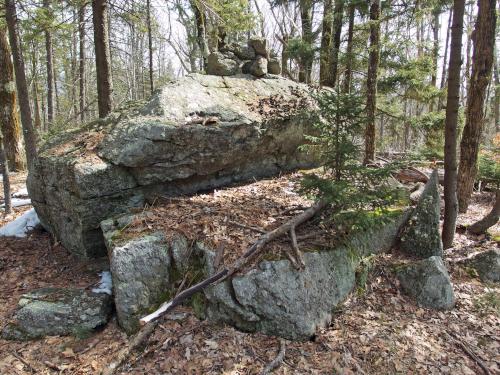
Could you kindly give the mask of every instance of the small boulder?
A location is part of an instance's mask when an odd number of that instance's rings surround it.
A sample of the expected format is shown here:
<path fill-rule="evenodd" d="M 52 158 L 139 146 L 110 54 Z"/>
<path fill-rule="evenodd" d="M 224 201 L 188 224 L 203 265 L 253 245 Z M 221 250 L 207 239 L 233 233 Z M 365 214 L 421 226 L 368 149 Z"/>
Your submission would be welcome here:
<path fill-rule="evenodd" d="M 233 42 L 228 44 L 222 49 L 221 48 L 221 52 L 230 52 L 234 53 L 235 56 L 242 60 L 251 60 L 255 59 L 256 55 L 255 50 L 249 45 L 242 44 Z"/>
<path fill-rule="evenodd" d="M 268 56 L 267 39 L 258 37 L 254 37 L 250 39 L 249 40 L 248 44 L 254 49 L 256 54 L 267 58 Z"/>
<path fill-rule="evenodd" d="M 476 255 L 470 259 L 466 260 L 466 264 L 470 266 L 476 270 L 481 280 L 485 282 L 500 282 L 500 249 L 492 249 Z"/>
<path fill-rule="evenodd" d="M 270 58 L 267 65 L 267 69 L 269 74 L 280 75 L 281 73 L 281 65 L 280 61 L 276 58 Z"/>
<path fill-rule="evenodd" d="M 441 257 L 433 256 L 426 259 L 415 262 L 404 266 L 397 271 L 397 276 L 404 291 L 409 295 L 415 299 L 418 304 L 428 308 L 441 309 L 451 309 L 454 305 L 455 301 L 453 289 L 449 275 Z"/>
<path fill-rule="evenodd" d="M 267 74 L 268 70 L 268 62 L 266 58 L 261 56 L 257 56 L 257 57 L 252 63 L 250 67 L 250 74 L 251 74 L 256 77 L 261 77 Z"/>
<path fill-rule="evenodd" d="M 105 293 L 95 293 L 80 289 L 54 288 L 42 288 L 23 295 L 20 300 L 13 321 L 6 325 L 2 333 L 2 338 L 16 340 L 29 340 L 51 335 L 74 335 L 79 336 L 88 334 L 94 329 L 107 323 L 112 309 L 112 301 L 111 296 Z"/>
<path fill-rule="evenodd" d="M 408 254 L 423 259 L 433 256 L 442 256 L 443 252 L 443 247 L 439 228 L 440 210 L 440 200 L 438 174 L 436 169 L 432 174 L 424 189 L 416 206 L 402 231 L 400 238 L 400 248 Z"/>
<path fill-rule="evenodd" d="M 225 76 L 229 76 L 234 75 L 238 73 L 240 64 L 236 57 L 232 58 L 229 53 L 213 52 L 208 56 L 207 63 L 207 73 L 211 75 Z"/>

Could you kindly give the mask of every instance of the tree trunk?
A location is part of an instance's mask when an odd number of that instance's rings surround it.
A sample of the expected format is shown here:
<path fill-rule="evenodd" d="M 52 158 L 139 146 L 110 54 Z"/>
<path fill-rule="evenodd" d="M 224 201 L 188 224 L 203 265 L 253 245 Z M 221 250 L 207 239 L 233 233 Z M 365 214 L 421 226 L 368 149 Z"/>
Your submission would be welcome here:
<path fill-rule="evenodd" d="M 95 53 L 97 82 L 98 104 L 99 117 L 104 118 L 111 112 L 113 103 L 112 98 L 112 92 L 113 88 L 112 81 L 111 64 L 109 38 L 108 2 L 108 0 L 93 0 L 92 3 L 93 18 Z"/>
<path fill-rule="evenodd" d="M 21 170 L 25 168 L 22 152 L 21 133 L 17 109 L 17 103 L 14 78 L 10 49 L 7 40 L 6 29 L 0 26 L 0 132 L 2 132 L 4 137 L 3 141 L 6 157 L 11 169 L 17 170 Z"/>
<path fill-rule="evenodd" d="M 197 32 L 197 38 L 198 46 L 201 52 L 201 56 L 203 61 L 203 68 L 206 72 L 207 66 L 207 59 L 209 54 L 209 50 L 206 32 L 205 21 L 205 17 L 204 15 L 198 6 L 195 1 L 191 0 L 191 7 L 193 11 L 195 17 Z"/>
<path fill-rule="evenodd" d="M 2 178 L 3 185 L 4 201 L 4 214 L 8 214 L 12 212 L 11 198 L 11 194 L 9 174 L 9 169 L 7 160 L 3 145 L 3 140 L 2 133 L 0 130 L 0 170 Z"/>
<path fill-rule="evenodd" d="M 468 227 L 467 230 L 472 233 L 476 234 L 480 234 L 486 232 L 489 228 L 497 223 L 500 217 L 500 190 L 497 190 L 494 205 L 491 211 L 483 218 L 477 222 Z"/>
<path fill-rule="evenodd" d="M 466 120 L 460 147 L 460 160 L 457 185 L 457 195 L 460 212 L 466 212 L 477 172 L 477 162 L 481 135 L 483 130 L 485 101 L 488 87 L 491 77 L 494 53 L 496 22 L 496 0 L 478 0 L 478 15 L 473 36 L 474 49 L 472 59 L 472 73 L 468 87 L 467 98 Z"/>
<path fill-rule="evenodd" d="M 346 68 L 344 82 L 343 93 L 350 93 L 351 87 L 352 75 L 353 53 L 352 54 L 353 46 L 354 19 L 355 17 L 355 5 L 350 3 L 349 8 L 349 19 L 348 34 L 346 52 Z"/>
<path fill-rule="evenodd" d="M 457 125 L 459 105 L 461 59 L 462 40 L 465 0 L 454 0 L 453 11 L 453 18 L 450 53 L 448 86 L 446 110 L 445 131 L 444 168 L 445 172 L 444 181 L 444 195 L 445 207 L 442 237 L 443 243 L 443 247 L 446 249 L 452 246 L 455 230 L 458 205 L 456 193 L 457 179 L 457 162 L 456 158 L 457 140 Z"/>
<path fill-rule="evenodd" d="M 375 123 L 376 105 L 377 83 L 377 77 L 379 61 L 379 55 L 380 47 L 379 43 L 380 37 L 380 25 L 379 21 L 380 15 L 380 0 L 371 0 L 370 7 L 370 41 L 369 62 L 367 78 L 367 93 L 366 110 L 367 122 L 365 132 L 365 153 L 364 162 L 367 163 L 370 161 L 375 159 Z"/>
<path fill-rule="evenodd" d="M 437 82 L 438 59 L 439 57 L 439 42 L 440 16 L 439 7 L 435 7 L 433 14 L 433 26 L 432 24 L 433 32 L 433 46 L 432 55 L 433 65 L 433 69 L 431 77 L 431 85 L 436 88 Z M 433 112 L 435 103 L 434 98 L 430 103 L 429 112 Z"/>
<path fill-rule="evenodd" d="M 78 20 L 79 42 L 79 99 L 80 119 L 82 123 L 85 121 L 85 107 L 86 103 L 85 80 L 85 8 L 86 4 L 84 1 L 78 10 Z"/>
<path fill-rule="evenodd" d="M 151 14 L 151 7 L 150 0 L 147 0 L 147 21 L 148 41 L 149 63 L 149 72 L 150 88 L 150 92 L 152 96 L 154 90 L 153 73 L 153 44 L 152 37 Z"/>
<path fill-rule="evenodd" d="M 500 132 L 500 80 L 499 67 L 496 54 L 495 52 L 494 61 L 494 83 L 495 91 L 494 89 L 495 96 L 493 104 L 494 108 L 493 110 L 494 114 L 494 128 L 496 133 Z"/>
<path fill-rule="evenodd" d="M 443 61 L 442 72 L 441 76 L 440 89 L 443 90 L 445 86 L 446 82 L 447 70 L 446 68 L 448 64 L 448 58 L 449 42 L 451 31 L 451 27 L 453 16 L 453 8 L 450 8 L 448 21 L 448 25 L 445 44 L 445 48 Z M 443 102 L 441 94 L 440 96 L 438 106 L 439 109 L 443 109 Z"/>
<path fill-rule="evenodd" d="M 338 68 L 338 59 L 341 41 L 341 34 L 343 21 L 344 5 L 344 0 L 335 0 L 334 17 L 334 32 L 333 43 L 331 53 L 330 64 L 330 68 L 331 73 L 330 75 L 332 88 L 336 85 Z"/>
<path fill-rule="evenodd" d="M 302 39 L 303 44 L 308 47 L 307 49 L 311 48 L 312 50 L 314 40 L 312 30 L 312 12 L 313 4 L 311 0 L 299 0 L 299 5 L 301 17 Z M 300 58 L 299 82 L 310 83 L 311 81 L 311 74 L 313 61 L 313 57 L 308 53 Z"/>
<path fill-rule="evenodd" d="M 33 52 L 32 53 L 32 79 L 33 99 L 34 121 L 34 126 L 38 131 L 42 131 L 42 120 L 40 114 L 40 107 L 38 95 L 38 59 L 35 42 L 32 45 Z"/>
<path fill-rule="evenodd" d="M 28 170 L 30 170 L 37 155 L 36 143 L 37 139 L 36 133 L 33 127 L 32 117 L 29 99 L 29 94 L 25 71 L 25 67 L 22 52 L 21 43 L 19 38 L 17 22 L 17 14 L 14 0 L 5 0 L 6 17 L 9 33 L 10 44 L 12 49 L 13 60 L 15 75 L 17 91 L 19 99 L 19 103 L 23 132 Z"/>
<path fill-rule="evenodd" d="M 320 85 L 324 86 L 328 86 L 332 87 L 332 81 L 330 75 L 330 71 L 329 67 L 331 55 L 330 53 L 330 49 L 332 45 L 333 21 L 333 17 L 332 0 L 324 0 L 324 8 L 322 24 L 322 32 L 320 52 Z"/>
<path fill-rule="evenodd" d="M 47 25 L 44 31 L 45 37 L 46 63 L 47 87 L 47 102 L 48 120 L 49 126 L 53 122 L 54 114 L 54 94 L 53 61 L 52 62 L 53 56 L 52 35 L 48 26 Z M 51 17 L 50 0 L 43 0 L 43 6 L 45 9 L 49 18 Z"/>

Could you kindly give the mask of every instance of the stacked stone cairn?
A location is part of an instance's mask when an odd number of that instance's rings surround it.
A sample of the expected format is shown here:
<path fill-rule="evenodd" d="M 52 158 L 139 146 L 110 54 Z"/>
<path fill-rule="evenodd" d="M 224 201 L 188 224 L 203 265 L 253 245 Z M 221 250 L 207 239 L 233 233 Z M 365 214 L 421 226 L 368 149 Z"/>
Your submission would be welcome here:
<path fill-rule="evenodd" d="M 281 66 L 280 62 L 267 46 L 267 39 L 255 37 L 249 39 L 248 44 L 234 43 L 229 43 L 216 52 L 211 53 L 208 57 L 207 62 L 207 73 L 211 75 L 226 76 L 230 76 L 240 74 L 250 74 L 258 78 L 263 77 L 269 74 L 277 75 L 281 74 Z"/>

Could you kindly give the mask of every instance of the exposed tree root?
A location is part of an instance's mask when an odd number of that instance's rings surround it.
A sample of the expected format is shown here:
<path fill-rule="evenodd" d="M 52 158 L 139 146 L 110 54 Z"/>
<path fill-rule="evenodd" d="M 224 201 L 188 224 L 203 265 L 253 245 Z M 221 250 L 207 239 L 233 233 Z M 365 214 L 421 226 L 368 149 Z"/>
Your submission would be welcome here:
<path fill-rule="evenodd" d="M 500 190 L 497 190 L 496 193 L 495 201 L 494 205 L 492 209 L 485 217 L 473 224 L 466 229 L 471 233 L 475 234 L 479 234 L 483 233 L 498 222 L 500 215 Z"/>
<path fill-rule="evenodd" d="M 483 371 L 485 375 L 490 375 L 491 373 L 487 367 L 477 355 L 463 342 L 456 335 L 452 333 L 448 333 L 448 336 L 476 363 Z"/>
<path fill-rule="evenodd" d="M 286 342 L 283 338 L 280 341 L 280 346 L 279 351 L 277 355 L 272 361 L 267 364 L 260 374 L 261 375 L 266 375 L 270 374 L 273 370 L 277 369 L 283 362 L 285 357 L 286 349 Z"/>

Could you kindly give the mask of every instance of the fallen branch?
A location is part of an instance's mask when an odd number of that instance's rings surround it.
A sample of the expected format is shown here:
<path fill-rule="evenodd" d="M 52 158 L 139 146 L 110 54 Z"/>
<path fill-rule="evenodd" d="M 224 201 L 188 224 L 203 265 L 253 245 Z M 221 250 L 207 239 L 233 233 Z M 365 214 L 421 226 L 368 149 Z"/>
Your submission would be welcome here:
<path fill-rule="evenodd" d="M 29 368 L 30 372 L 32 373 L 36 373 L 39 371 L 35 368 L 26 360 L 20 355 L 18 354 L 14 351 L 11 351 L 12 355 L 16 358 L 24 365 Z"/>
<path fill-rule="evenodd" d="M 283 362 L 285 357 L 286 347 L 286 342 L 283 338 L 280 341 L 280 346 L 278 354 L 272 361 L 267 364 L 260 374 L 261 375 L 266 375 L 270 374 L 273 370 L 277 369 Z"/>
<path fill-rule="evenodd" d="M 233 221 L 229 221 L 229 223 L 235 226 L 245 229 L 251 230 L 259 233 L 264 234 L 267 232 L 259 228 L 250 226 Z"/>
<path fill-rule="evenodd" d="M 226 279 L 242 269 L 249 261 L 263 252 L 265 245 L 274 240 L 291 231 L 291 229 L 296 227 L 310 219 L 327 206 L 326 201 L 320 200 L 314 204 L 303 212 L 275 229 L 263 235 L 239 258 L 229 267 L 225 268 L 206 279 L 180 293 L 171 300 L 163 304 L 154 312 L 144 317 L 140 320 L 141 324 L 146 324 L 155 320 L 173 309 L 189 297 L 211 285 Z"/>
<path fill-rule="evenodd" d="M 488 368 L 487 367 L 477 355 L 464 343 L 454 334 L 452 333 L 448 333 L 448 334 L 452 339 L 469 357 L 482 369 L 485 374 L 485 375 L 489 375 L 491 374 Z"/>
<path fill-rule="evenodd" d="M 500 190 L 497 190 L 496 194 L 495 199 L 494 205 L 491 211 L 484 217 L 480 220 L 471 225 L 467 229 L 467 231 L 474 234 L 480 234 L 486 232 L 487 230 L 498 222 L 500 215 Z"/>
<path fill-rule="evenodd" d="M 102 375 L 113 375 L 120 367 L 130 356 L 133 352 L 143 345 L 147 341 L 154 331 L 159 322 L 152 322 L 142 327 L 139 331 L 130 342 L 129 346 L 121 350 L 116 357 L 114 361 L 101 372 Z"/>

